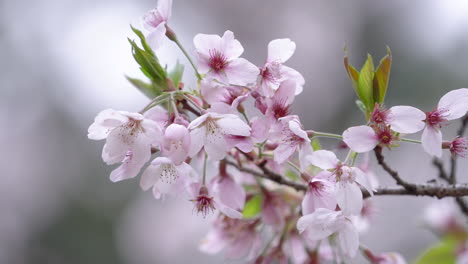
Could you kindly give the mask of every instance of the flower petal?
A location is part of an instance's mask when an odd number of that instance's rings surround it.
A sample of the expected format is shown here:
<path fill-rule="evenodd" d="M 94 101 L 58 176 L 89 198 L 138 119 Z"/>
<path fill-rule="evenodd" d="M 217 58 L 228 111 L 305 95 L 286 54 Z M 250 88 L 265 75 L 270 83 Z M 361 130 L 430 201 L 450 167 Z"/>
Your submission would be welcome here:
<path fill-rule="evenodd" d="M 363 204 L 363 198 L 361 190 L 357 184 L 353 182 L 352 183 L 347 181 L 341 181 L 336 186 L 336 199 L 338 204 L 345 215 L 355 215 L 360 214 Z"/>
<path fill-rule="evenodd" d="M 422 134 L 422 139 L 421 139 L 424 150 L 431 155 L 438 157 L 442 157 L 442 134 L 440 130 L 429 126 L 427 126 L 424 130 Z"/>
<path fill-rule="evenodd" d="M 391 129 L 397 132 L 402 133 L 415 133 L 423 129 L 425 125 L 424 121 L 426 117 L 425 113 L 418 109 L 410 106 L 395 106 L 390 108 L 388 114 L 386 122 L 391 126 Z"/>
<path fill-rule="evenodd" d="M 293 155 L 296 150 L 296 145 L 289 144 L 285 143 L 281 144 L 274 150 L 274 161 L 280 164 L 281 164 L 287 160 L 291 155 Z"/>
<path fill-rule="evenodd" d="M 222 129 L 224 134 L 242 136 L 250 136 L 250 128 L 245 122 L 241 120 L 238 116 L 230 114 L 226 114 L 221 118 L 216 121 L 217 125 Z"/>
<path fill-rule="evenodd" d="M 303 76 L 297 71 L 296 70 L 286 66 L 282 65 L 281 68 L 281 73 L 282 79 L 287 79 L 295 81 L 296 86 L 295 91 L 295 95 L 296 95 L 300 94 L 303 90 L 303 87 L 305 83 L 305 80 Z"/>
<path fill-rule="evenodd" d="M 160 23 L 157 27 L 152 30 L 146 37 L 148 43 L 151 47 L 152 49 L 157 50 L 161 45 L 165 36 L 166 32 L 166 23 Z"/>
<path fill-rule="evenodd" d="M 365 188 L 369 193 L 371 195 L 373 195 L 373 190 L 372 185 L 369 179 L 368 180 L 368 175 L 361 170 L 361 169 L 355 167 L 351 167 L 351 172 L 355 178 L 355 181 Z"/>
<path fill-rule="evenodd" d="M 229 62 L 224 71 L 228 78 L 229 84 L 240 85 L 245 85 L 250 84 L 255 82 L 260 72 L 258 67 L 251 63 L 245 59 L 241 58 L 237 58 Z"/>
<path fill-rule="evenodd" d="M 441 98 L 438 104 L 438 109 L 442 109 L 448 111 L 445 116 L 446 120 L 451 120 L 456 119 L 462 117 L 467 113 L 468 109 L 468 88 L 461 88 L 459 89 L 450 91 Z"/>
<path fill-rule="evenodd" d="M 172 0 L 158 0 L 157 9 L 161 15 L 166 21 L 171 17 L 172 13 Z"/>
<path fill-rule="evenodd" d="M 312 154 L 307 157 L 308 161 L 313 165 L 325 170 L 330 169 L 336 168 L 339 162 L 338 158 L 336 156 L 333 152 L 326 150 L 319 150 L 312 153 Z"/>
<path fill-rule="evenodd" d="M 367 152 L 375 148 L 375 147 L 379 142 L 378 138 L 374 131 L 371 127 L 363 125 L 361 126 L 351 127 L 344 131 L 343 136 L 343 140 L 348 146 L 352 150 L 359 153 Z"/>
<path fill-rule="evenodd" d="M 283 63 L 287 61 L 294 53 L 296 48 L 296 44 L 288 38 L 283 38 L 285 39 L 276 39 L 271 41 L 268 45 L 268 55 L 267 62 L 276 62 Z"/>
<path fill-rule="evenodd" d="M 335 211 L 324 208 L 319 208 L 312 214 L 306 215 L 299 218 L 297 222 L 297 228 L 300 234 L 307 230 L 307 237 L 311 240 L 320 240 L 325 238 L 336 232 L 342 224 L 341 222 L 344 220 L 340 211 Z"/>
<path fill-rule="evenodd" d="M 227 59 L 227 60 L 231 60 L 239 57 L 244 51 L 244 49 L 239 41 L 235 39 L 234 34 L 232 31 L 227 30 L 222 37 L 221 44 L 221 50 L 220 50 Z"/>
<path fill-rule="evenodd" d="M 346 219 L 344 226 L 338 234 L 338 239 L 340 247 L 345 255 L 349 257 L 353 258 L 358 250 L 359 246 L 359 235 L 357 230 L 354 226 L 351 221 L 347 220 Z"/>
<path fill-rule="evenodd" d="M 190 132 L 190 136 L 191 140 L 189 151 L 188 153 L 190 157 L 194 156 L 200 151 L 204 144 L 205 140 L 206 132 L 206 128 L 205 126 L 201 126 L 194 129 Z"/>

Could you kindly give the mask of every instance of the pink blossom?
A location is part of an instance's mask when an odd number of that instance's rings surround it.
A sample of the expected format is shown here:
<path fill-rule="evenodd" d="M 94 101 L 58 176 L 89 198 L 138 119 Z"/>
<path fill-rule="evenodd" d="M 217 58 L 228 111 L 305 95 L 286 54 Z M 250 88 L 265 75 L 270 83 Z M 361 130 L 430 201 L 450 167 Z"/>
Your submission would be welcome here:
<path fill-rule="evenodd" d="M 151 10 L 146 13 L 143 18 L 144 22 L 144 28 L 151 32 L 146 36 L 146 38 L 153 49 L 158 49 L 160 46 L 163 39 L 166 34 L 166 25 L 171 16 L 172 10 L 172 0 L 159 0 L 158 3 L 157 8 Z"/>
<path fill-rule="evenodd" d="M 190 130 L 191 140 L 191 145 L 189 155 L 192 157 L 198 153 L 201 149 L 203 147 L 210 158 L 214 160 L 220 160 L 225 157 L 229 147 L 226 143 L 225 136 L 229 135 L 240 136 L 250 136 L 250 127 L 239 118 L 238 116 L 230 114 L 220 114 L 209 112 L 192 121 L 188 128 Z"/>
<path fill-rule="evenodd" d="M 246 194 L 244 188 L 239 184 L 235 182 L 231 175 L 224 172 L 219 175 L 213 180 L 212 185 L 212 190 L 213 194 L 219 202 L 223 204 L 228 207 L 240 212 L 243 210 L 246 198 Z"/>
<path fill-rule="evenodd" d="M 176 194 L 186 190 L 191 183 L 199 180 L 194 175 L 193 169 L 185 162 L 176 165 L 171 159 L 164 157 L 158 157 L 153 160 L 143 173 L 140 182 L 140 187 L 145 191 L 152 187 L 152 191 L 155 198 L 159 199 L 165 195 L 170 194 Z"/>
<path fill-rule="evenodd" d="M 260 91 L 261 94 L 267 97 L 272 97 L 275 92 L 283 81 L 288 80 L 294 81 L 294 92 L 296 95 L 302 92 L 305 81 L 301 74 L 295 70 L 283 65 L 293 54 L 296 48 L 296 44 L 289 39 L 278 39 L 271 41 L 268 45 L 268 56 L 265 65 L 261 68 Z"/>
<path fill-rule="evenodd" d="M 397 139 L 392 130 L 388 127 L 384 127 L 378 126 L 374 128 L 369 126 L 361 125 L 363 126 L 358 126 L 349 128 L 343 132 L 343 140 L 347 145 L 350 149 L 358 153 L 368 152 L 373 149 L 378 145 L 386 147 L 392 147 Z"/>
<path fill-rule="evenodd" d="M 238 219 L 242 218 L 241 208 L 238 208 L 243 204 L 241 196 L 242 196 L 239 189 L 233 190 L 226 194 L 220 192 L 226 191 L 226 186 L 231 187 L 235 184 L 226 182 L 220 186 L 220 183 L 211 184 L 207 186 L 199 183 L 192 183 L 189 188 L 189 192 L 191 197 L 191 201 L 194 202 L 194 209 L 197 213 L 201 213 L 205 217 L 210 213 L 214 212 L 215 209 L 217 209 L 225 215 L 229 217 Z"/>
<path fill-rule="evenodd" d="M 178 165 L 185 161 L 188 156 L 188 152 L 190 148 L 190 135 L 188 129 L 184 126 L 177 124 L 170 124 L 166 129 L 164 133 L 164 138 L 161 143 L 162 155 L 169 158 L 174 164 Z"/>
<path fill-rule="evenodd" d="M 212 106 L 208 111 L 220 113 L 224 114 L 231 113 L 237 113 L 239 105 L 246 100 L 249 96 L 249 90 L 243 87 L 237 86 L 228 86 L 215 82 L 211 82 L 203 80 L 200 85 L 202 95 L 204 100 Z"/>
<path fill-rule="evenodd" d="M 303 233 L 307 239 L 314 241 L 323 240 L 335 233 L 342 253 L 349 257 L 354 257 L 359 247 L 359 235 L 351 220 L 347 218 L 342 211 L 336 211 L 325 208 L 318 208 L 314 213 L 302 216 L 297 223 L 297 228 L 299 233 Z"/>
<path fill-rule="evenodd" d="M 198 62 L 198 69 L 201 74 L 205 74 L 207 79 L 210 80 L 214 79 L 225 84 L 245 85 L 250 84 L 255 82 L 259 73 L 259 69 L 253 64 L 244 59 L 238 57 L 245 51 L 239 41 L 234 38 L 234 34 L 230 31 L 226 31 L 222 37 L 215 35 L 199 34 L 195 36 L 194 41 Z"/>
<path fill-rule="evenodd" d="M 450 232 L 457 231 L 466 227 L 464 217 L 456 205 L 453 200 L 443 199 L 432 202 L 424 211 L 423 219 L 428 226 L 433 230 L 439 233 L 444 234 Z"/>
<path fill-rule="evenodd" d="M 274 139 L 280 143 L 274 150 L 274 161 L 280 164 L 286 161 L 297 151 L 298 151 L 301 169 L 305 169 L 306 163 L 305 157 L 311 154 L 313 150 L 310 144 L 310 140 L 307 134 L 303 129 L 298 117 L 296 116 L 287 116 L 279 119 L 278 123 L 274 129 L 273 135 Z"/>
<path fill-rule="evenodd" d="M 387 110 L 383 109 L 378 105 L 376 105 L 372 114 L 370 118 L 371 123 L 385 127 L 389 125 L 391 130 L 395 131 L 399 133 L 409 134 L 414 133 L 421 131 L 424 127 L 424 123 L 425 115 L 422 111 L 416 108 L 409 106 L 394 106 Z"/>
<path fill-rule="evenodd" d="M 465 158 L 468 157 L 468 138 L 466 137 L 458 137 L 456 138 L 450 142 L 448 147 L 453 156 L 457 156 Z"/>
<path fill-rule="evenodd" d="M 221 215 L 220 214 L 213 224 L 212 228 L 207 235 L 201 242 L 200 246 L 200 250 L 205 253 L 214 254 L 221 252 L 223 249 L 225 252 L 225 257 L 233 259 L 245 258 L 248 260 L 254 258 L 260 253 L 262 240 L 259 233 L 256 230 L 258 221 L 250 220 L 234 219 Z"/>
<path fill-rule="evenodd" d="M 335 191 L 335 198 L 342 211 L 347 215 L 360 213 L 362 208 L 363 198 L 361 190 L 358 184 L 364 187 L 371 195 L 373 192 L 366 175 L 358 168 L 349 166 L 340 162 L 333 152 L 325 150 L 317 150 L 307 157 L 308 161 L 313 165 L 325 170 L 330 170 L 336 181 Z"/>
<path fill-rule="evenodd" d="M 268 107 L 265 115 L 270 119 L 272 123 L 281 118 L 289 115 L 292 102 L 294 101 L 296 84 L 293 80 L 287 80 L 282 82 L 274 93 L 272 97 L 267 99 Z"/>
<path fill-rule="evenodd" d="M 440 157 L 442 156 L 442 134 L 440 130 L 443 124 L 448 121 L 462 117 L 468 112 L 468 88 L 460 88 L 462 89 L 453 90 L 444 95 L 440 100 L 436 108 L 432 112 L 427 112 L 425 121 L 426 125 L 422 135 L 422 145 L 425 151 L 433 156 Z"/>
<path fill-rule="evenodd" d="M 312 213 L 319 208 L 327 208 L 333 210 L 336 208 L 337 204 L 335 197 L 334 183 L 333 183 L 321 178 L 321 175 L 317 175 L 317 176 L 311 179 L 308 184 L 308 189 L 306 193 L 302 202 L 302 213 L 305 215 Z M 322 172 L 318 174 L 323 174 L 326 172 L 322 171 Z"/>
<path fill-rule="evenodd" d="M 122 165 L 113 171 L 110 178 L 114 182 L 135 177 L 146 162 L 150 159 L 151 153 L 151 144 L 154 138 L 157 138 L 161 133 L 158 124 L 138 113 L 133 113 L 122 111 L 118 111 L 111 109 L 107 109 L 98 114 L 88 130 L 88 138 L 94 140 L 106 139 L 106 143 L 103 148 L 102 157 L 105 162 L 110 165 L 122 162 Z"/>
<path fill-rule="evenodd" d="M 286 203 L 280 195 L 273 192 L 265 192 L 262 201 L 261 219 L 265 224 L 270 225 L 276 230 L 281 230 L 284 226 L 285 220 L 285 216 L 288 212 L 289 208 L 288 204 Z"/>

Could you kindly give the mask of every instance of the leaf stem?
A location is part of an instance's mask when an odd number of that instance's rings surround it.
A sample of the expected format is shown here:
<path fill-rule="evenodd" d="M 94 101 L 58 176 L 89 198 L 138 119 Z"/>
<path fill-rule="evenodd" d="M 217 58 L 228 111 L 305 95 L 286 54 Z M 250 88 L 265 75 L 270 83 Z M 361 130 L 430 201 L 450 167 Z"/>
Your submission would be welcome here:
<path fill-rule="evenodd" d="M 407 142 L 417 144 L 421 144 L 421 141 L 417 140 L 410 139 L 404 138 L 399 139 L 404 142 Z"/>
<path fill-rule="evenodd" d="M 194 70 L 197 78 L 200 82 L 202 79 L 202 78 L 189 54 L 188 53 L 182 45 L 177 38 L 173 39 L 173 40 L 182 52 L 186 58 L 187 58 Z"/>

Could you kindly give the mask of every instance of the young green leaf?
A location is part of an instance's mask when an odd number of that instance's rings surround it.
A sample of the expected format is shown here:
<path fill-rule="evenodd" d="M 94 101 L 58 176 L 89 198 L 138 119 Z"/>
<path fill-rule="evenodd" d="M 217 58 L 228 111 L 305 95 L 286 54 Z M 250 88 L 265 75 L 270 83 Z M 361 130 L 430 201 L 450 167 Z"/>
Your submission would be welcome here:
<path fill-rule="evenodd" d="M 345 53 L 344 62 L 345 68 L 352 83 L 353 88 L 355 89 L 356 93 L 358 93 L 358 88 L 359 72 L 350 64 L 349 63 L 348 55 L 346 47 L 345 48 Z"/>
<path fill-rule="evenodd" d="M 146 96 L 151 99 L 161 94 L 162 91 L 158 90 L 153 84 L 149 84 L 141 80 L 133 78 L 126 76 L 126 79 L 134 86 L 139 90 Z"/>
<path fill-rule="evenodd" d="M 130 25 L 130 26 L 132 30 L 140 39 L 141 44 L 144 49 L 144 50 L 157 59 L 157 58 L 150 46 L 147 44 L 146 39 L 140 30 L 137 29 Z"/>
<path fill-rule="evenodd" d="M 373 59 L 369 53 L 367 59 L 361 70 L 359 75 L 358 86 L 358 95 L 360 99 L 364 104 L 368 111 L 372 111 L 374 106 L 373 93 L 373 86 L 374 70 Z"/>
<path fill-rule="evenodd" d="M 451 237 L 446 237 L 437 244 L 426 251 L 423 254 L 414 264 L 432 264 L 451 263 L 455 263 L 455 253 L 457 244 L 457 240 Z"/>
<path fill-rule="evenodd" d="M 156 57 L 142 49 L 132 40 L 129 39 L 129 41 L 132 46 L 132 50 L 133 56 L 137 62 L 141 67 L 142 72 L 151 79 L 153 83 L 163 87 L 166 85 L 166 81 L 167 75 L 165 70 L 159 63 Z"/>
<path fill-rule="evenodd" d="M 373 82 L 373 95 L 374 101 L 380 104 L 382 104 L 384 101 L 388 85 L 391 67 L 392 59 L 392 55 L 390 50 L 387 46 L 387 55 L 381 60 L 379 65 L 376 70 Z"/>
<path fill-rule="evenodd" d="M 253 218 L 259 214 L 261 210 L 261 206 L 263 198 L 261 194 L 258 194 L 254 196 L 249 200 L 248 200 L 244 207 L 243 213 L 243 217 L 246 219 L 250 219 Z"/>
<path fill-rule="evenodd" d="M 317 138 L 315 138 L 311 141 L 311 145 L 314 151 L 321 150 L 322 148 L 320 142 L 321 141 Z"/>

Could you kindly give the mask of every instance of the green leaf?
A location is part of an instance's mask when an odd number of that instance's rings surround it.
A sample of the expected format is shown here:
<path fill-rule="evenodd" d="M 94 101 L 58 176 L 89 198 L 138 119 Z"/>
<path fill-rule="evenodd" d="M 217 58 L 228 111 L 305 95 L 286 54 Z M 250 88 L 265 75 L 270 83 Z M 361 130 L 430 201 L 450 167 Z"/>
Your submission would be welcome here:
<path fill-rule="evenodd" d="M 140 39 L 141 44 L 145 51 L 149 53 L 151 55 L 157 58 L 150 46 L 147 44 L 146 39 L 140 30 L 137 29 L 130 25 L 130 26 L 132 30 Z"/>
<path fill-rule="evenodd" d="M 175 88 L 177 89 L 179 85 L 180 81 L 181 82 L 184 70 L 184 65 L 179 63 L 178 60 L 174 68 L 169 74 L 169 76 L 172 80 Z"/>
<path fill-rule="evenodd" d="M 358 92 L 358 87 L 359 73 L 353 66 L 349 64 L 348 53 L 347 54 L 347 49 L 345 46 L 345 53 L 344 62 L 345 68 L 352 83 L 352 85 L 357 94 Z"/>
<path fill-rule="evenodd" d="M 387 48 L 387 55 L 381 60 L 379 65 L 376 70 L 373 82 L 373 94 L 374 102 L 381 104 L 383 104 L 386 93 L 388 85 L 390 74 L 392 59 L 392 55 L 388 46 Z"/>
<path fill-rule="evenodd" d="M 243 217 L 247 219 L 249 219 L 253 218 L 259 214 L 261 210 L 261 206 L 263 198 L 261 194 L 258 194 L 254 196 L 249 200 L 247 202 L 245 205 L 243 212 Z"/>
<path fill-rule="evenodd" d="M 370 54 L 368 54 L 367 59 L 360 72 L 358 82 L 358 87 L 357 92 L 360 99 L 364 104 L 370 113 L 373 109 L 374 105 L 373 94 L 373 87 L 374 69 L 373 60 Z"/>
<path fill-rule="evenodd" d="M 150 84 L 147 83 L 141 80 L 133 78 L 126 76 L 126 79 L 134 86 L 143 93 L 143 94 L 151 99 L 161 94 L 162 91 L 158 91 L 154 85 Z"/>
<path fill-rule="evenodd" d="M 437 244 L 424 252 L 420 258 L 414 263 L 417 264 L 450 264 L 455 263 L 455 253 L 457 244 L 457 240 L 452 237 L 446 237 Z"/>
<path fill-rule="evenodd" d="M 132 47 L 132 52 L 134 58 L 141 67 L 142 72 L 146 75 L 155 83 L 160 86 L 166 86 L 166 81 L 167 75 L 165 70 L 159 63 L 156 57 L 152 54 L 142 49 L 132 40 L 128 39 Z"/>
<path fill-rule="evenodd" d="M 318 138 L 314 138 L 311 142 L 312 149 L 315 151 L 319 150 L 321 149 L 321 145 L 319 140 Z"/>

